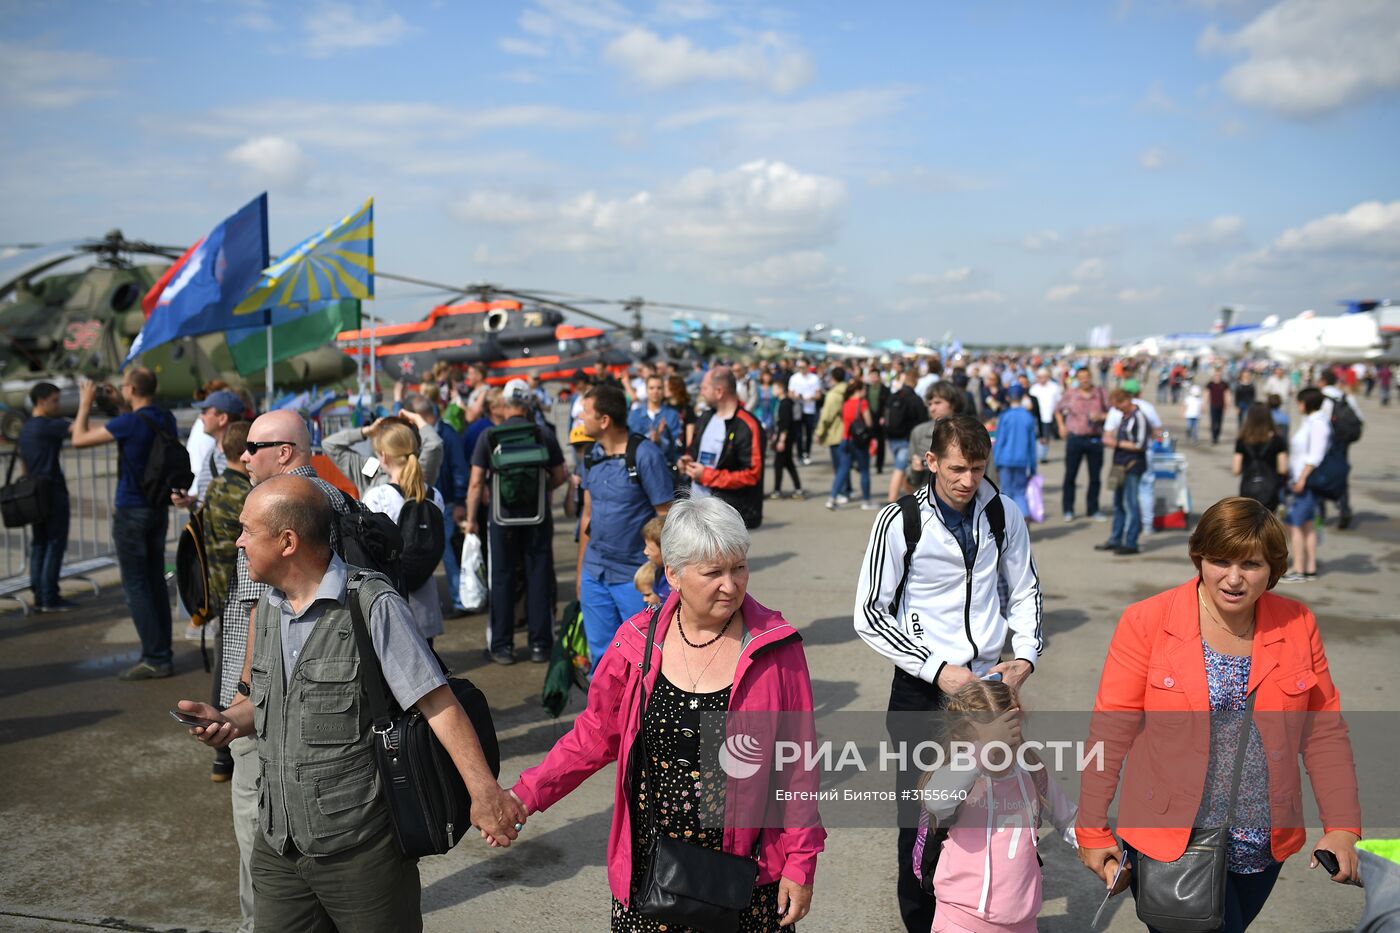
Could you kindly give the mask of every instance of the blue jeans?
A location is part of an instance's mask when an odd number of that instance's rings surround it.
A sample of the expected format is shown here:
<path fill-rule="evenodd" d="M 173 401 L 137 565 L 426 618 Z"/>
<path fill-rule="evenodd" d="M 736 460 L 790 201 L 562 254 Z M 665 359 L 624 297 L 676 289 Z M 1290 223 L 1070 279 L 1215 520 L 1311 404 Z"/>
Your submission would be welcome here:
<path fill-rule="evenodd" d="M 453 543 L 454 536 L 459 530 L 452 517 L 452 509 L 450 504 L 444 513 L 444 534 L 445 546 L 443 558 L 443 563 L 450 594 L 451 605 L 458 612 L 465 611 L 459 597 L 460 578 L 460 556 L 454 548 Z"/>
<path fill-rule="evenodd" d="M 1109 542 L 1129 548 L 1137 548 L 1142 525 L 1139 493 L 1142 475 L 1137 473 L 1127 473 L 1122 483 L 1114 492 L 1114 513 Z"/>
<path fill-rule="evenodd" d="M 31 526 L 30 569 L 30 580 L 37 607 L 55 606 L 59 600 L 58 584 L 70 527 L 70 502 L 66 489 L 61 488 L 51 492 L 46 519 Z"/>
<path fill-rule="evenodd" d="M 1088 473 L 1088 484 L 1086 506 L 1086 514 L 1093 515 L 1099 513 L 1100 476 L 1103 460 L 1103 445 L 1101 436 L 1085 435 L 1071 435 L 1066 439 L 1065 462 L 1065 475 L 1062 500 L 1064 514 L 1073 514 L 1077 475 L 1081 460 L 1087 461 Z"/>
<path fill-rule="evenodd" d="M 169 593 L 165 581 L 165 540 L 170 510 L 145 507 L 119 507 L 114 510 L 112 531 L 126 604 L 135 625 L 142 647 L 142 660 L 153 666 L 169 666 L 173 660 L 171 609 Z"/>
<path fill-rule="evenodd" d="M 581 579 L 580 596 L 584 627 L 592 665 L 596 668 L 606 649 L 610 647 L 618 628 L 625 620 L 643 609 L 645 605 L 642 596 L 633 583 L 608 584 L 586 570 Z"/>
<path fill-rule="evenodd" d="M 1012 500 L 1021 511 L 1023 516 L 1030 514 L 1026 496 L 1026 490 L 1032 471 L 1025 467 L 999 467 L 1000 485 L 1002 493 Z"/>
<path fill-rule="evenodd" d="M 849 493 L 850 487 L 849 473 L 853 466 L 859 471 L 862 501 L 870 501 L 870 451 L 863 445 L 856 445 L 849 441 L 845 441 L 836 447 L 832 448 L 836 471 L 834 476 L 831 495 L 833 499 L 844 492 Z"/>
<path fill-rule="evenodd" d="M 1282 866 L 1281 862 L 1275 862 L 1261 872 L 1245 874 L 1227 871 L 1223 921 L 1218 933 L 1243 933 L 1262 910 L 1276 882 Z M 1123 847 L 1131 865 L 1139 859 L 1138 851 L 1126 843 Z M 1135 899 L 1138 893 L 1138 872 L 1130 872 L 1130 888 Z M 1148 927 L 1149 933 L 1157 933 L 1153 928 Z"/>

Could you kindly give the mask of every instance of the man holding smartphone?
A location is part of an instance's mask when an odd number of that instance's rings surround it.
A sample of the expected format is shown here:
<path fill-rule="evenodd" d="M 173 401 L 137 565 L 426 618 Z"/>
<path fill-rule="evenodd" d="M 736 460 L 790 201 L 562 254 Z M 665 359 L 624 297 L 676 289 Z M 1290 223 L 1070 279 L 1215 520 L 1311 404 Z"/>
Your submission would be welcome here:
<path fill-rule="evenodd" d="M 216 749 L 241 736 L 256 736 L 262 779 L 259 784 L 260 831 L 254 843 L 251 869 L 256 898 L 255 928 L 263 930 L 322 929 L 422 930 L 421 889 L 416 861 L 399 850 L 372 757 L 374 734 L 360 679 L 364 673 L 352 627 L 347 585 L 351 570 L 330 548 L 332 512 L 322 492 L 305 477 L 275 476 L 259 484 L 244 503 L 240 541 L 251 576 L 271 589 L 256 605 L 255 630 L 236 701 L 225 711 L 194 700 L 180 700 L 178 711 L 214 723 L 190 729 L 195 739 Z M 471 821 L 493 845 L 508 846 L 526 820 L 526 811 L 499 787 L 485 759 L 478 737 L 413 622 L 409 606 L 382 577 L 371 577 L 360 594 L 374 650 L 388 686 L 400 708 L 417 707 L 453 759 L 471 795 Z"/>

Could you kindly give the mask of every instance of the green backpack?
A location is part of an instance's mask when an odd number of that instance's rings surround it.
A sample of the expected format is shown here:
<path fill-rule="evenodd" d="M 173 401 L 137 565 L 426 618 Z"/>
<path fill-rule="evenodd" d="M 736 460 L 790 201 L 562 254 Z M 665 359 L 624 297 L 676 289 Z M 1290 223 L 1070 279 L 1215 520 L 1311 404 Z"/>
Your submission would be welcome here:
<path fill-rule="evenodd" d="M 534 525 L 544 522 L 548 511 L 545 475 L 551 455 L 538 426 L 533 423 L 518 423 L 493 427 L 489 431 L 490 464 L 493 476 L 492 520 L 501 525 Z"/>

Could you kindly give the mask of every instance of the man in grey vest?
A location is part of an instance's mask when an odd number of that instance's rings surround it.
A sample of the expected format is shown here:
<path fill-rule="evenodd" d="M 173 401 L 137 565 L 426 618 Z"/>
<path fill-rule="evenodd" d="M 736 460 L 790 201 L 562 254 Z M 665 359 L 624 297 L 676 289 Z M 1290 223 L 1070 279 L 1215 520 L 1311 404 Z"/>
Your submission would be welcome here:
<path fill-rule="evenodd" d="M 280 474 L 266 479 L 249 494 L 240 518 L 244 530 L 239 540 L 251 577 L 272 587 L 256 606 L 252 656 L 246 660 L 238 698 L 223 712 L 208 704 L 182 699 L 180 709 L 217 724 L 190 730 L 198 741 L 221 748 L 240 735 L 256 735 L 262 777 L 259 786 L 259 827 L 251 864 L 258 930 L 421 930 L 421 892 L 416 860 L 403 855 L 394 838 L 373 757 L 371 725 L 359 678 L 362 672 L 346 599 L 349 569 L 330 547 L 331 510 L 322 492 L 307 478 Z M 366 580 L 361 597 L 373 645 L 390 691 L 401 708 L 418 707 L 458 767 L 472 797 L 472 822 L 493 845 L 509 846 L 526 819 L 524 810 L 501 790 L 487 764 L 475 732 L 413 622 L 408 605 L 382 577 Z"/>

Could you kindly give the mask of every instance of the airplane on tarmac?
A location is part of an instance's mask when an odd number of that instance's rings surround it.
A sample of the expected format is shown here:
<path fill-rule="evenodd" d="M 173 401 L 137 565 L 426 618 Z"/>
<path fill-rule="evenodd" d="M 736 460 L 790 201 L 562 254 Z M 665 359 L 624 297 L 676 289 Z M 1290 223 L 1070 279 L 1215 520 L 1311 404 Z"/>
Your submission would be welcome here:
<path fill-rule="evenodd" d="M 1284 364 L 1313 363 L 1327 364 L 1365 362 L 1395 358 L 1396 343 L 1394 337 L 1400 330 L 1400 309 L 1386 301 L 1341 301 L 1348 311 L 1337 316 L 1319 316 L 1311 309 L 1283 322 L 1270 333 L 1261 336 L 1253 343 L 1256 351 Z"/>

